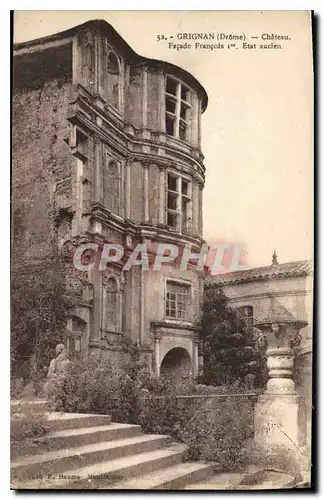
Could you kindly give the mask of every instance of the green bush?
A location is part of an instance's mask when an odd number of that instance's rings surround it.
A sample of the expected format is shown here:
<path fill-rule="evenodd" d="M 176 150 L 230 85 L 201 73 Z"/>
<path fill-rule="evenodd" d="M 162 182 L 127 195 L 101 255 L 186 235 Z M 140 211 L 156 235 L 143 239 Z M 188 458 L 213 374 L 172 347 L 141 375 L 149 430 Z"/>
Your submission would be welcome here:
<path fill-rule="evenodd" d="M 170 435 L 175 439 L 181 441 L 181 433 L 183 428 L 192 415 L 192 411 L 190 405 L 186 404 L 183 405 L 174 393 L 166 394 L 162 396 L 157 396 L 151 393 L 143 392 L 141 399 L 138 405 L 138 422 L 142 427 L 144 432 L 149 433 L 165 434 Z"/>
<path fill-rule="evenodd" d="M 56 409 L 68 412 L 80 412 L 104 414 L 110 414 L 115 421 L 126 423 L 135 423 L 137 420 L 138 402 L 140 397 L 140 393 L 144 387 L 144 382 L 141 382 L 141 375 L 138 374 L 142 369 L 141 365 L 133 365 L 125 371 L 119 372 L 114 371 L 109 364 L 104 362 L 99 363 L 91 362 L 85 365 L 79 364 L 74 364 L 73 368 L 61 387 L 58 388 L 55 398 L 56 402 Z M 149 383 L 148 377 L 144 376 L 144 378 Z M 151 387 L 153 382 L 150 381 Z"/>
<path fill-rule="evenodd" d="M 43 436 L 49 431 L 49 425 L 46 416 L 43 414 L 39 414 L 28 413 L 24 414 L 13 414 L 11 417 L 11 430 L 10 428 L 11 442 L 16 443 L 24 441 L 24 440 Z"/>
<path fill-rule="evenodd" d="M 16 399 L 20 397 L 22 392 L 24 387 L 24 381 L 22 377 L 19 378 L 11 377 L 10 384 L 10 394 L 11 398 Z"/>
<path fill-rule="evenodd" d="M 176 387 L 165 381 L 156 379 L 140 362 L 128 365 L 123 372 L 116 373 L 105 363 L 91 363 L 85 366 L 75 365 L 71 374 L 64 384 L 57 396 L 57 408 L 69 412 L 78 412 L 110 414 L 113 421 L 141 425 L 144 432 L 171 435 L 174 439 L 188 444 L 188 459 L 214 461 L 221 464 L 224 469 L 237 469 L 244 461 L 246 456 L 243 444 L 251 435 L 253 419 L 253 403 L 248 397 L 228 397 L 228 388 L 221 387 L 196 386 L 196 395 L 205 395 L 219 394 L 225 397 L 185 397 L 183 393 L 189 389 Z M 234 387 L 232 392 L 239 392 Z"/>
<path fill-rule="evenodd" d="M 253 420 L 253 405 L 251 401 L 247 399 L 226 397 L 221 401 L 211 398 L 201 405 L 200 409 L 196 410 L 192 417 L 184 426 L 181 432 L 181 440 L 189 446 L 188 453 L 189 458 L 194 460 L 213 461 L 221 465 L 223 470 L 236 470 L 246 464 L 247 456 L 244 446 L 245 441 L 250 437 L 252 432 L 251 423 Z"/>

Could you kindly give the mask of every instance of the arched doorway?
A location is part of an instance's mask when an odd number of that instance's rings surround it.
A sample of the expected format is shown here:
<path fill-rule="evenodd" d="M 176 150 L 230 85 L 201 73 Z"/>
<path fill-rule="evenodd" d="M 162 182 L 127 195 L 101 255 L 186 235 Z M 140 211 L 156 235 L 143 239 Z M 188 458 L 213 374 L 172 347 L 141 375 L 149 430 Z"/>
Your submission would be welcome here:
<path fill-rule="evenodd" d="M 162 361 L 160 369 L 160 375 L 161 379 L 166 379 L 172 384 L 182 384 L 189 383 L 192 378 L 192 373 L 191 360 L 187 350 L 181 347 L 176 347 L 167 352 Z"/>

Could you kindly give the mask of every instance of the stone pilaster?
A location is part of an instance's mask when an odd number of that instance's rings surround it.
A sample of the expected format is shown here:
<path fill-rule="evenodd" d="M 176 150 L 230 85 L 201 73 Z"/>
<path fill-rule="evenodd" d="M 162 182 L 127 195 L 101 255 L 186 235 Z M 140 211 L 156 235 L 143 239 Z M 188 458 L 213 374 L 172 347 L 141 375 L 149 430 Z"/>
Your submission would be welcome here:
<path fill-rule="evenodd" d="M 147 127 L 147 114 L 148 110 L 147 101 L 147 95 L 148 77 L 147 68 L 144 66 L 142 69 L 142 125 L 144 129 Z"/>
<path fill-rule="evenodd" d="M 159 75 L 159 100 L 158 104 L 159 114 L 159 120 L 160 128 L 161 132 L 165 132 L 165 77 L 163 72 L 161 71 Z"/>
<path fill-rule="evenodd" d="M 160 346 L 161 336 L 159 333 L 155 332 L 154 339 L 154 369 L 155 373 L 158 378 L 160 377 L 160 367 L 161 363 L 160 354 Z"/>
<path fill-rule="evenodd" d="M 198 376 L 199 372 L 199 343 L 200 341 L 199 336 L 197 333 L 193 338 L 193 377 L 194 379 Z"/>
<path fill-rule="evenodd" d="M 203 216 L 202 197 L 203 187 L 200 183 L 199 185 L 198 194 L 198 234 L 201 235 L 203 234 Z"/>
<path fill-rule="evenodd" d="M 131 183 L 131 174 L 130 170 L 131 166 L 131 160 L 127 158 L 125 166 L 125 217 L 126 219 L 130 219 L 130 203 Z"/>
<path fill-rule="evenodd" d="M 144 162 L 143 166 L 144 172 L 144 178 L 143 176 L 144 182 L 144 220 L 145 222 L 149 222 L 149 198 L 148 179 L 148 170 L 149 164 Z"/>
<path fill-rule="evenodd" d="M 98 136 L 94 136 L 94 174 L 95 178 L 94 183 L 94 200 L 99 203 L 103 203 L 102 177 L 102 158 L 103 154 L 102 149 L 102 143 Z"/>
<path fill-rule="evenodd" d="M 78 38 L 78 36 L 74 36 L 72 43 L 72 82 L 74 86 L 82 81 L 81 68 L 81 53 Z"/>
<path fill-rule="evenodd" d="M 159 182 L 159 224 L 160 226 L 164 226 L 165 222 L 165 209 L 166 211 L 165 202 L 165 189 L 166 191 L 165 184 L 166 180 L 165 179 L 166 175 L 165 174 L 165 167 L 163 166 L 159 166 L 160 177 Z"/>

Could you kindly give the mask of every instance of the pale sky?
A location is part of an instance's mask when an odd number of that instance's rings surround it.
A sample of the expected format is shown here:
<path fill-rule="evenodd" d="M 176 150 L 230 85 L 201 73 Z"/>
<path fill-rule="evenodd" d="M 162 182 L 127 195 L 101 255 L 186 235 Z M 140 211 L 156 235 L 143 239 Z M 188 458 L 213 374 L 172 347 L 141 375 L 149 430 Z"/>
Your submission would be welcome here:
<path fill-rule="evenodd" d="M 242 243 L 247 251 L 247 264 L 252 267 L 271 264 L 272 249 L 276 248 L 279 262 L 313 258 L 313 96 L 311 31 L 309 13 L 292 11 L 237 12 L 221 11 L 138 11 L 20 11 L 15 13 L 14 42 L 21 42 L 59 32 L 92 19 L 103 19 L 110 23 L 134 50 L 141 55 L 174 63 L 192 73 L 206 89 L 209 99 L 208 108 L 202 116 L 202 151 L 205 156 L 206 176 L 203 207 L 204 237 L 210 244 L 217 242 Z M 242 50 L 240 42 L 236 42 L 240 48 L 236 50 L 169 50 L 167 41 L 157 41 L 157 33 L 176 37 L 178 32 L 243 33 L 248 37 L 271 33 L 290 36 L 290 41 L 274 41 L 283 45 L 283 50 Z M 260 40 L 247 40 L 252 43 Z"/>

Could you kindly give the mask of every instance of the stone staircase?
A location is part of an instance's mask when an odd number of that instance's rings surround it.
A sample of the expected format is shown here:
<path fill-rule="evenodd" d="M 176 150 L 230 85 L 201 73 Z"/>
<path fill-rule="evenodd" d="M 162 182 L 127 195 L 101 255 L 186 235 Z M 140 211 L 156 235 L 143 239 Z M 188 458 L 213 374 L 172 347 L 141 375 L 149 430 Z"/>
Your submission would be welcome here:
<path fill-rule="evenodd" d="M 47 401 L 16 401 L 11 404 L 12 419 L 30 413 L 45 413 L 51 430 L 44 437 L 24 441 L 22 449 L 11 458 L 11 489 L 75 489 L 110 490 L 114 489 L 131 490 L 256 490 L 291 488 L 296 484 L 295 478 L 279 471 L 266 471 L 259 467 L 251 466 L 245 472 L 231 473 L 217 473 L 217 464 L 210 463 L 184 462 L 182 457 L 187 446 L 172 442 L 171 436 L 143 434 L 140 426 L 111 422 L 110 416 L 104 415 L 49 412 Z"/>
<path fill-rule="evenodd" d="M 116 423 L 112 423 L 109 416 L 89 414 L 72 414 L 49 412 L 47 414 L 51 430 L 46 436 L 25 442 L 21 453 L 11 461 L 11 483 L 13 489 L 182 489 L 190 483 L 203 480 L 213 474 L 213 464 L 183 462 L 184 445 L 172 442 L 171 436 L 143 434 L 140 426 Z M 24 402 L 20 401 L 11 404 L 12 418 L 29 412 L 38 413 L 46 411 L 47 401 Z"/>

